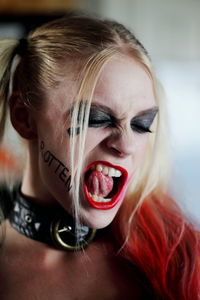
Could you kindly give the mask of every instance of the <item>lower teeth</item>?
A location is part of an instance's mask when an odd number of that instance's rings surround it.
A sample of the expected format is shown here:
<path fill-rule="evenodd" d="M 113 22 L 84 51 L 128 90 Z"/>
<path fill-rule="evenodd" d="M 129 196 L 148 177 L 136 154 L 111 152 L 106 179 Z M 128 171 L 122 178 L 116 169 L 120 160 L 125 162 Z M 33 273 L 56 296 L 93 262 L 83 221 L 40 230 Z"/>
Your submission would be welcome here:
<path fill-rule="evenodd" d="M 105 202 L 103 203 L 107 202 L 110 202 L 111 200 L 111 198 L 105 198 L 95 195 L 91 195 L 89 192 L 89 196 L 94 200 L 92 201 L 99 202 Z"/>

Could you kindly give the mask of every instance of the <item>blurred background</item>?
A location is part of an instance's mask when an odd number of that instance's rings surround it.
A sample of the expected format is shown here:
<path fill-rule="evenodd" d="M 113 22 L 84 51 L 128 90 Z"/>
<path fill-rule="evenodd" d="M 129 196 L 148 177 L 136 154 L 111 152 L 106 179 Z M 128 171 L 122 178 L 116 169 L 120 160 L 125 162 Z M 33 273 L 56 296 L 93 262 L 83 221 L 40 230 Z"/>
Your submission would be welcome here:
<path fill-rule="evenodd" d="M 36 26 L 56 17 L 62 16 L 69 10 L 82 9 L 94 15 L 116 19 L 124 24 L 133 31 L 148 51 L 153 61 L 154 67 L 166 91 L 170 122 L 169 137 L 173 143 L 171 147 L 173 159 L 172 164 L 171 183 L 173 188 L 172 192 L 180 202 L 185 211 L 200 224 L 200 102 L 200 0 L 88 0 L 0 0 L 0 37 L 15 37 L 20 38 Z M 7 138 L 6 146 L 0 148 L 0 166 L 1 170 L 6 166 L 17 169 L 16 162 L 13 156 L 18 157 L 19 151 L 15 144 L 15 137 L 12 132 Z"/>

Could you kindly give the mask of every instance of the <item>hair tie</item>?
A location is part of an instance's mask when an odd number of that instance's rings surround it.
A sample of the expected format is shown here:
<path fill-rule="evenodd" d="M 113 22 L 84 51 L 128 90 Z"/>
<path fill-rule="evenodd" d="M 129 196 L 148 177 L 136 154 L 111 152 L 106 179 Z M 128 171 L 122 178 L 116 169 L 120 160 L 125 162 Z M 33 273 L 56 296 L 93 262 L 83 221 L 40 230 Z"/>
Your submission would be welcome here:
<path fill-rule="evenodd" d="M 23 38 L 19 39 L 19 44 L 17 46 L 15 53 L 21 56 L 22 58 L 25 54 L 27 49 L 28 43 L 27 39 L 26 38 Z"/>

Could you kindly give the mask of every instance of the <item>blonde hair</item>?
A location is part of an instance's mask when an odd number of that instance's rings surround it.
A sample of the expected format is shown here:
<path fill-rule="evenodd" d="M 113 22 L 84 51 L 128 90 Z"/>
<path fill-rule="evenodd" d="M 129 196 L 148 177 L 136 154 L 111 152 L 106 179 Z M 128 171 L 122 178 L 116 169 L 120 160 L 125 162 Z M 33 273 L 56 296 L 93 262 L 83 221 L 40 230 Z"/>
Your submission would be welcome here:
<path fill-rule="evenodd" d="M 164 104 L 160 95 L 160 87 L 153 73 L 150 60 L 146 51 L 140 42 L 136 39 L 134 35 L 122 25 L 114 21 L 94 19 L 89 17 L 76 16 L 65 17 L 48 23 L 40 27 L 28 35 L 26 49 L 16 68 L 13 79 L 13 91 L 20 92 L 25 105 L 37 109 L 41 108 L 45 101 L 45 91 L 49 88 L 58 86 L 58 77 L 63 75 L 66 70 L 68 60 L 73 59 L 82 69 L 79 76 L 79 91 L 76 96 L 75 103 L 72 114 L 72 129 L 70 153 L 71 153 L 71 177 L 73 180 L 72 191 L 74 199 L 74 208 L 76 219 L 79 220 L 79 197 L 81 180 L 82 168 L 84 160 L 84 149 L 89 113 L 95 87 L 101 72 L 103 68 L 109 60 L 120 55 L 127 55 L 132 57 L 142 65 L 151 77 L 154 86 L 157 103 L 159 107 L 159 114 L 158 119 L 154 126 L 156 133 L 152 136 L 143 166 L 138 172 L 127 193 L 127 199 L 132 199 L 128 203 L 128 218 L 132 218 L 136 208 L 138 208 L 144 198 L 155 189 L 163 185 L 165 181 L 166 166 L 163 165 L 167 162 L 165 155 L 166 150 L 165 145 L 164 110 Z M 13 58 L 19 43 L 18 40 L 0 40 L 1 53 L 0 58 L 1 67 L 0 82 L 1 95 L 0 104 L 1 113 L 0 126 L 0 132 L 2 137 L 5 120 L 5 113 L 7 110 L 7 101 Z M 78 170 L 74 171 L 75 159 L 75 151 L 78 146 Z M 76 136 L 75 131 L 77 127 L 80 127 L 80 134 Z M 65 68 L 62 67 L 65 62 Z M 42 103 L 40 99 L 44 99 Z"/>

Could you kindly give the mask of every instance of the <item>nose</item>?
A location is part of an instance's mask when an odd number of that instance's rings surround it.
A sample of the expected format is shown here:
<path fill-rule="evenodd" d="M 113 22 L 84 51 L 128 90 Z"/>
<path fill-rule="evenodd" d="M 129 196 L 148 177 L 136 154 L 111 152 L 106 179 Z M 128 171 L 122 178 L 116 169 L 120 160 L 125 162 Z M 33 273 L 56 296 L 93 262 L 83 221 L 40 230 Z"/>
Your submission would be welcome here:
<path fill-rule="evenodd" d="M 112 133 L 106 140 L 106 145 L 107 149 L 115 155 L 121 157 L 125 157 L 130 155 L 134 153 L 134 133 L 127 130 L 123 130 L 123 131 Z"/>

